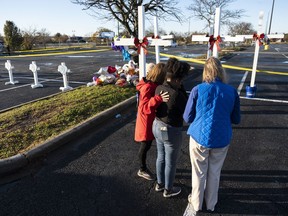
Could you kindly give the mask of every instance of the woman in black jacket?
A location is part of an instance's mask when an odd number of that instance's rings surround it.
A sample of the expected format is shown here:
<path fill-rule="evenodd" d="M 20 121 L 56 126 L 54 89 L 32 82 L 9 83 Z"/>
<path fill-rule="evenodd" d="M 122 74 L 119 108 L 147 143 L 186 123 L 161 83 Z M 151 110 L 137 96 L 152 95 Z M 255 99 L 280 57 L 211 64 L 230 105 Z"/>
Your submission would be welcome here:
<path fill-rule="evenodd" d="M 161 103 L 156 110 L 156 117 L 153 123 L 153 133 L 155 137 L 157 146 L 157 155 L 156 166 L 157 182 L 155 188 L 157 192 L 163 191 L 163 197 L 171 197 L 177 195 L 181 192 L 181 188 L 172 186 L 175 178 L 176 165 L 182 141 L 183 114 L 184 112 L 188 97 L 182 83 L 183 78 L 187 75 L 190 69 L 190 64 L 183 62 L 181 62 L 174 58 L 170 58 L 167 63 L 164 69 L 166 72 L 166 81 L 157 87 L 155 94 L 159 94 L 161 91 L 169 93 L 169 102 Z"/>

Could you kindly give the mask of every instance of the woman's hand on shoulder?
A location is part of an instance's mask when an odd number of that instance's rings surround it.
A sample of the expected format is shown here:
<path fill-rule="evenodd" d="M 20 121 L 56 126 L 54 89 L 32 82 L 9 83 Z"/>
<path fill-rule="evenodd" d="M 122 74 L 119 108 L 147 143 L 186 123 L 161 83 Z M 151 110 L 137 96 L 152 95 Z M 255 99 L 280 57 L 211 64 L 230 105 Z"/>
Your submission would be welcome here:
<path fill-rule="evenodd" d="M 169 100 L 169 93 L 167 92 L 160 91 L 160 94 L 159 94 L 161 97 L 163 102 L 168 102 Z"/>

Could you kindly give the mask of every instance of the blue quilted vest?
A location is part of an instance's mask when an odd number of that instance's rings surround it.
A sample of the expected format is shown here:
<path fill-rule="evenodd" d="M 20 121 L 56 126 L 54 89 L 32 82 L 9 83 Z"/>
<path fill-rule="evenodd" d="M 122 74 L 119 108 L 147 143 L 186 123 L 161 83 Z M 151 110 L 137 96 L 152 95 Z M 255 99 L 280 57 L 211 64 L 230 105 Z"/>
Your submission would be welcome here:
<path fill-rule="evenodd" d="M 196 107 L 196 113 L 194 121 L 191 123 L 187 132 L 193 139 L 201 145 L 208 148 L 219 148 L 227 146 L 230 142 L 232 135 L 231 114 L 233 110 L 236 96 L 237 92 L 233 87 L 223 83 L 220 81 L 216 81 L 211 83 L 202 83 L 194 88 L 198 88 L 198 91 Z"/>

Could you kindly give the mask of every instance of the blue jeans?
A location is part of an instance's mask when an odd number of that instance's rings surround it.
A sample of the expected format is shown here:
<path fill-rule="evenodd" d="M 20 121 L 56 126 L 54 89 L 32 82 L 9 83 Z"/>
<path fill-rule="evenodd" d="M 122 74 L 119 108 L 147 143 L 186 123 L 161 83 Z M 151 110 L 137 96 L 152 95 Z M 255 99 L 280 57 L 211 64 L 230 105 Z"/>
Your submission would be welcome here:
<path fill-rule="evenodd" d="M 157 182 L 160 184 L 164 184 L 166 189 L 168 190 L 172 188 L 175 177 L 176 169 L 176 165 L 178 157 L 182 142 L 182 127 L 173 127 L 155 118 L 152 129 L 156 140 L 157 150 L 156 170 L 157 178 Z"/>

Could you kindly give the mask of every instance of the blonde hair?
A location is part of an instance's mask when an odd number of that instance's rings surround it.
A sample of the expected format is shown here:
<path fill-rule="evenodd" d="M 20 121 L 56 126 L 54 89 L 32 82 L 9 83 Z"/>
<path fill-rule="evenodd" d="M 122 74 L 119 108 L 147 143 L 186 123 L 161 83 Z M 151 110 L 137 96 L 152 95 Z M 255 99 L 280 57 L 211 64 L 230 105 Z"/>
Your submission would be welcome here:
<path fill-rule="evenodd" d="M 211 83 L 211 82 L 215 81 L 216 78 L 220 79 L 222 82 L 226 83 L 226 74 L 219 59 L 218 59 L 214 57 L 211 57 L 207 59 L 206 62 L 204 66 L 203 75 L 202 80 L 203 78 L 203 82 Z"/>
<path fill-rule="evenodd" d="M 147 63 L 146 66 L 146 72 L 147 74 L 152 70 L 155 65 L 154 63 Z"/>
<path fill-rule="evenodd" d="M 156 83 L 161 84 L 163 83 L 166 75 L 166 71 L 164 69 L 165 64 L 163 63 L 159 63 L 157 64 L 156 64 L 148 74 L 147 73 L 146 79 Z"/>

